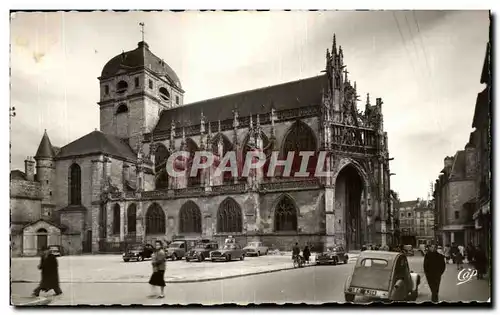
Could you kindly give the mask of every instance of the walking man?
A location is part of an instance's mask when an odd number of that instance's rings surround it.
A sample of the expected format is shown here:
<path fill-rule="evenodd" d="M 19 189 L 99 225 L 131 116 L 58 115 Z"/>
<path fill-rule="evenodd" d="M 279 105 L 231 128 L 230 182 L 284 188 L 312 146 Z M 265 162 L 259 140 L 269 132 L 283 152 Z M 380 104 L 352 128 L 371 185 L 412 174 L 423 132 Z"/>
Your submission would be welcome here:
<path fill-rule="evenodd" d="M 62 294 L 59 283 L 58 269 L 58 265 L 57 258 L 49 251 L 47 247 L 42 247 L 42 253 L 40 263 L 37 268 L 41 270 L 41 280 L 39 285 L 33 292 L 33 296 L 39 297 L 40 291 L 47 292 L 54 289 L 56 296 Z"/>
<path fill-rule="evenodd" d="M 443 255 L 436 252 L 436 246 L 434 243 L 430 245 L 429 250 L 426 254 L 424 258 L 424 272 L 427 279 L 428 284 L 430 288 L 432 296 L 431 298 L 432 302 L 439 302 L 438 296 L 441 279 L 443 273 L 444 273 L 446 266 Z"/>

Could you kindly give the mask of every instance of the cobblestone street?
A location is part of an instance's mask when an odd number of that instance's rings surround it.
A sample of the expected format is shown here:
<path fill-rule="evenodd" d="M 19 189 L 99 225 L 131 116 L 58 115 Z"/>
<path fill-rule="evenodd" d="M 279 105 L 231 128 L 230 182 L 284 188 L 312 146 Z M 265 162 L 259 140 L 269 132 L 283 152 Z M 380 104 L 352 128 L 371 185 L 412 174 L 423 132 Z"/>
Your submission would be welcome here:
<path fill-rule="evenodd" d="M 48 294 L 52 305 L 103 304 L 188 304 L 195 303 L 210 304 L 233 303 L 297 303 L 302 302 L 313 303 L 344 302 L 343 290 L 345 280 L 351 269 L 356 258 L 352 257 L 348 265 L 328 266 L 312 266 L 307 268 L 290 270 L 292 263 L 289 255 L 248 257 L 243 261 L 237 261 L 226 263 L 198 262 L 188 263 L 182 261 L 168 262 L 166 275 L 167 283 L 165 300 L 146 299 L 149 288 L 147 284 L 150 274 L 150 261 L 124 263 L 118 255 L 99 256 L 63 257 L 59 260 L 63 295 L 54 299 Z M 457 273 L 455 265 L 448 265 L 441 282 L 440 299 L 444 301 L 487 301 L 489 297 L 488 280 L 473 280 L 458 286 Z M 12 293 L 17 299 L 29 296 L 39 279 L 39 274 L 36 268 L 37 259 L 23 258 L 13 260 L 12 269 Z M 423 256 L 409 257 L 410 269 L 422 275 L 422 281 L 417 302 L 430 301 L 430 291 L 422 269 Z M 230 277 L 238 275 L 248 275 L 232 279 L 216 280 L 222 277 Z M 196 283 L 187 283 L 210 278 L 215 280 Z M 275 270 L 282 271 L 265 274 L 255 274 Z M 18 281 L 31 281 L 26 283 Z"/>

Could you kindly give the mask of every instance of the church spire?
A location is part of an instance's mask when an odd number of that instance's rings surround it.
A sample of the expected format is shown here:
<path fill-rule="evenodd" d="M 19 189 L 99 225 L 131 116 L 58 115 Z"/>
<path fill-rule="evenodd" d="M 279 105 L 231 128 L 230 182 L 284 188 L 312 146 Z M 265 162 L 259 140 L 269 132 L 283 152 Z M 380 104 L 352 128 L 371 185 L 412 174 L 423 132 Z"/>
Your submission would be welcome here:
<path fill-rule="evenodd" d="M 336 36 L 336 35 L 334 32 L 333 39 L 332 50 L 332 54 L 335 56 L 337 53 Z"/>
<path fill-rule="evenodd" d="M 45 128 L 45 130 L 42 138 L 35 156 L 35 160 L 37 158 L 53 158 L 55 154 L 46 130 Z"/>

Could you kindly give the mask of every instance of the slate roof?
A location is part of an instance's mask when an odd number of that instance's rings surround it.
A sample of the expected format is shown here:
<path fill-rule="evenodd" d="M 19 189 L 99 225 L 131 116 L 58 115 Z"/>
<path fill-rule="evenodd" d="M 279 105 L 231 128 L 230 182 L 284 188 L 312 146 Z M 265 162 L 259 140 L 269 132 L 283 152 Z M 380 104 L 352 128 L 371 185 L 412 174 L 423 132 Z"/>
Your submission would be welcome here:
<path fill-rule="evenodd" d="M 35 158 L 51 158 L 55 156 L 55 154 L 46 130 L 45 131 L 36 153 Z"/>
<path fill-rule="evenodd" d="M 416 200 L 412 200 L 410 201 L 406 201 L 400 202 L 400 208 L 404 208 L 409 207 L 414 208 L 418 205 L 418 201 Z"/>
<path fill-rule="evenodd" d="M 101 75 L 101 78 L 107 78 L 116 75 L 121 69 L 132 70 L 143 68 L 147 68 L 161 76 L 165 76 L 176 86 L 181 89 L 181 86 L 179 78 L 173 69 L 160 58 L 153 54 L 149 49 L 149 45 L 145 42 L 141 41 L 136 49 L 122 53 L 114 57 L 104 65 Z"/>
<path fill-rule="evenodd" d="M 207 122 L 221 121 L 233 118 L 233 111 L 236 106 L 240 117 L 247 117 L 251 115 L 262 114 L 270 114 L 272 106 L 277 111 L 286 109 L 290 109 L 309 106 L 320 105 L 322 98 L 322 92 L 327 89 L 328 81 L 325 74 L 313 77 L 257 89 L 224 96 L 189 104 L 163 111 L 156 127 L 153 132 L 158 132 L 170 130 L 172 121 L 175 121 L 177 126 L 183 126 L 196 125 L 200 123 L 201 113 L 205 116 Z"/>
<path fill-rule="evenodd" d="M 81 155 L 94 154 L 107 154 L 113 156 L 135 161 L 138 158 L 129 145 L 124 142 L 118 137 L 106 134 L 96 130 L 72 142 L 61 148 L 59 153 L 56 157 L 57 159 Z"/>
<path fill-rule="evenodd" d="M 483 84 L 490 84 L 491 82 L 491 65 L 490 61 L 491 55 L 491 44 L 492 43 L 488 42 L 485 56 L 485 60 L 484 60 L 480 83 Z"/>
<path fill-rule="evenodd" d="M 26 174 L 23 172 L 19 170 L 12 170 L 10 173 L 10 180 L 26 180 Z"/>

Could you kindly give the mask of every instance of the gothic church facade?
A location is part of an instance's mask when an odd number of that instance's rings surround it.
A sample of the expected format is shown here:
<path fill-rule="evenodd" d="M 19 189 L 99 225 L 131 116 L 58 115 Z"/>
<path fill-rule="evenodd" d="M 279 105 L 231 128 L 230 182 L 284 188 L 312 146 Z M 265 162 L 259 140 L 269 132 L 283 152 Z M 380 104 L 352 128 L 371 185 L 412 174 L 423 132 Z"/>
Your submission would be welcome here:
<path fill-rule="evenodd" d="M 177 74 L 142 41 L 136 49 L 117 55 L 104 66 L 100 78 L 100 128 L 60 148 L 53 146 L 45 132 L 35 157 L 27 159 L 25 172 L 11 171 L 11 207 L 13 252 L 22 255 L 33 255 L 41 245 L 61 245 L 70 253 L 119 251 L 127 244 L 187 237 L 206 237 L 222 241 L 228 235 L 232 235 L 241 243 L 259 239 L 271 248 L 288 249 L 296 242 L 316 246 L 342 244 L 349 249 L 358 249 L 365 243 L 390 244 L 389 165 L 387 135 L 383 127 L 382 101 L 379 97 L 372 105 L 368 96 L 364 112 L 357 109 L 356 83 L 351 84 L 344 66 L 342 48 L 337 46 L 334 38 L 331 52 L 327 49 L 325 70 L 318 76 L 184 105 L 184 92 Z M 244 177 L 240 174 L 235 178 L 228 172 L 218 175 L 214 172 L 216 165 L 198 172 L 197 176 L 170 177 L 165 167 L 168 156 L 179 151 L 190 151 L 190 158 L 176 163 L 178 168 L 189 174 L 195 151 L 209 150 L 219 158 L 229 151 L 234 151 L 240 163 L 247 151 L 260 150 L 266 154 L 267 161 L 263 168 Z M 301 157 L 294 158 L 290 177 L 278 167 L 274 177 L 266 176 L 272 151 L 278 151 L 281 160 L 285 160 L 289 152 L 314 151 L 307 167 L 312 176 L 301 178 L 292 176 L 300 169 Z M 327 153 L 324 167 L 333 175 L 326 177 L 313 177 L 320 150 Z"/>

